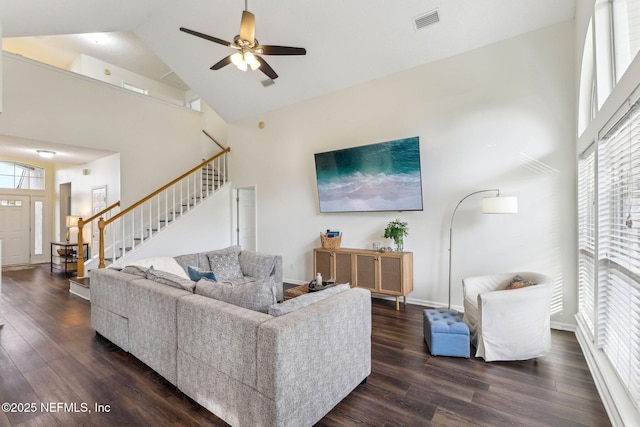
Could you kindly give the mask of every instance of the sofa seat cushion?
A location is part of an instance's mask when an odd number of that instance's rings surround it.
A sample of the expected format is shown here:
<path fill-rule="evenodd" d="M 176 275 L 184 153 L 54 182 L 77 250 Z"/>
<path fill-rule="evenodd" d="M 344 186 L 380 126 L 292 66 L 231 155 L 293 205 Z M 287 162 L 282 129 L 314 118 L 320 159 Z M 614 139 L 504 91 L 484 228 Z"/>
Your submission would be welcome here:
<path fill-rule="evenodd" d="M 270 277 L 264 280 L 252 281 L 247 283 L 235 285 L 221 282 L 214 282 L 207 279 L 202 279 L 196 283 L 195 293 L 207 297 L 252 310 L 266 313 L 271 305 L 276 302 L 276 296 L 275 281 Z"/>
<path fill-rule="evenodd" d="M 269 307 L 268 314 L 277 317 L 297 310 L 327 298 L 331 296 L 345 291 L 350 289 L 350 285 L 348 283 L 335 286 L 321 291 L 304 294 L 281 303 L 275 304 Z"/>

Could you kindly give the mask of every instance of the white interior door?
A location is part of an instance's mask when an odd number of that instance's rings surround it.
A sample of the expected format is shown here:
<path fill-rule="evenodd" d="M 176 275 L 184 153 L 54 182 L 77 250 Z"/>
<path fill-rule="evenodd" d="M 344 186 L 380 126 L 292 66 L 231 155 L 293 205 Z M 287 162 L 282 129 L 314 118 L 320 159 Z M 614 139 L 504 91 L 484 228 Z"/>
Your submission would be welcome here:
<path fill-rule="evenodd" d="M 2 253 L 2 265 L 11 265 L 26 264 L 30 263 L 30 223 L 31 219 L 30 196 L 0 195 L 0 238 L 3 242 L 4 249 Z"/>
<path fill-rule="evenodd" d="M 236 243 L 241 246 L 244 250 L 257 251 L 256 234 L 256 215 L 255 188 L 251 187 L 245 188 L 236 188 Z"/>

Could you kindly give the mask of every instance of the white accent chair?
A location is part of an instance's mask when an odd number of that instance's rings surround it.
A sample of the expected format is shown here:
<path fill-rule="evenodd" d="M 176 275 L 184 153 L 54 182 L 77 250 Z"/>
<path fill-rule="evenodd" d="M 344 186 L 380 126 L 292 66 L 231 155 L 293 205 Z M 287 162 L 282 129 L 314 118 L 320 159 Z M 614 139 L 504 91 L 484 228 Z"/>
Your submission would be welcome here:
<path fill-rule="evenodd" d="M 554 285 L 552 280 L 543 274 L 528 272 L 517 272 L 471 277 L 463 279 L 464 308 L 464 321 L 469 327 L 471 341 L 477 349 L 475 357 L 481 357 L 486 361 L 526 360 L 543 356 L 549 352 L 551 346 L 550 325 L 550 316 L 551 302 Z M 538 284 L 517 289 L 505 289 L 516 275 Z"/>

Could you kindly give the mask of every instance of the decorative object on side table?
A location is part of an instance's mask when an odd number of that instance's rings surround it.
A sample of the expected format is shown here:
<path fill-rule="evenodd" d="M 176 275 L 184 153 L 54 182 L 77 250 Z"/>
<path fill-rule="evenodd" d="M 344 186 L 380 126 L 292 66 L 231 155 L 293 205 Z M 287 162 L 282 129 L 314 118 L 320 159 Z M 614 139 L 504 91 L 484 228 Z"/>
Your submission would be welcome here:
<path fill-rule="evenodd" d="M 70 229 L 73 228 L 77 228 L 78 226 L 78 221 L 80 217 L 74 215 L 70 215 L 66 217 L 66 237 L 65 235 L 66 242 L 70 242 Z"/>
<path fill-rule="evenodd" d="M 395 250 L 398 252 L 403 252 L 403 238 L 408 235 L 408 224 L 397 219 L 396 220 L 389 222 L 384 232 L 383 238 L 392 238 L 394 241 L 396 246 Z"/>
<path fill-rule="evenodd" d="M 321 241 L 321 246 L 324 248 L 335 249 L 339 249 L 341 244 L 342 233 L 338 231 L 327 230 L 326 232 L 320 233 Z"/>
<path fill-rule="evenodd" d="M 316 279 L 311 281 L 308 285 L 308 290 L 309 292 L 313 292 L 323 290 L 327 288 L 335 286 L 335 280 L 323 281 L 321 273 L 317 272 Z"/>

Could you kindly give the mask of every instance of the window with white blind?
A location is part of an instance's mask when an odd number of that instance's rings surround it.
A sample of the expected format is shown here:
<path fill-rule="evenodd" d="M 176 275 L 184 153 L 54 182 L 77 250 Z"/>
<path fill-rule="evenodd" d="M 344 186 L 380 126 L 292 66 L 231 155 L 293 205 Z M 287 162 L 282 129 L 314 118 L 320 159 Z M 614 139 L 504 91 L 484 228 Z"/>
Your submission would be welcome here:
<path fill-rule="evenodd" d="M 602 349 L 624 385 L 636 407 L 640 407 L 640 107 L 636 104 L 598 143 L 597 211 L 597 251 L 598 255 L 597 290 L 597 321 L 596 326 L 598 347 Z"/>
<path fill-rule="evenodd" d="M 595 336 L 595 309 L 595 246 L 596 242 L 595 233 L 595 150 L 591 149 L 582 156 L 578 164 L 578 214 L 579 230 L 578 253 L 578 296 L 579 314 L 590 332 L 592 341 Z"/>
<path fill-rule="evenodd" d="M 614 54 L 615 58 L 616 80 L 618 81 L 627 69 L 634 58 L 640 49 L 640 2 L 636 0 L 613 0 L 612 6 L 613 10 Z"/>

